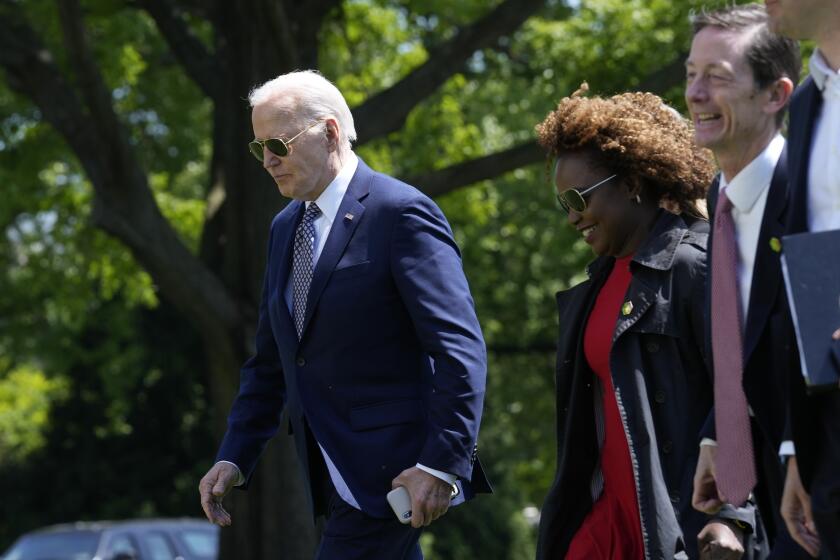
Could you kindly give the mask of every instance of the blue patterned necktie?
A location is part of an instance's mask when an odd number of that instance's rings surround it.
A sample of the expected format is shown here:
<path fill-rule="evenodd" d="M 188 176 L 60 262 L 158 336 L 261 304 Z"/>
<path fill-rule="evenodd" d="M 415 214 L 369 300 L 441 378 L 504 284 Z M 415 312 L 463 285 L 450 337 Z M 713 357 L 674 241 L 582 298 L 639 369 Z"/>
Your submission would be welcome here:
<path fill-rule="evenodd" d="M 314 222 L 321 213 L 320 208 L 312 201 L 306 210 L 295 234 L 293 256 L 292 276 L 293 288 L 293 318 L 299 340 L 303 330 L 307 299 L 313 274 L 313 265 L 316 239 L 316 233 Z"/>

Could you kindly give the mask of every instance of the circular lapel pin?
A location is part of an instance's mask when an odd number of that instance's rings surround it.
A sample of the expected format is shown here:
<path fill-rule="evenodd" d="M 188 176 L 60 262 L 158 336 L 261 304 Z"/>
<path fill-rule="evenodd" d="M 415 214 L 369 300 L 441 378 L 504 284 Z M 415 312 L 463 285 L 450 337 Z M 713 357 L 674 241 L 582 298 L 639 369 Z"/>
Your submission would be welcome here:
<path fill-rule="evenodd" d="M 778 237 L 771 237 L 769 241 L 770 246 L 773 251 L 778 253 L 780 252 L 782 247 L 781 242 Z"/>
<path fill-rule="evenodd" d="M 633 309 L 633 305 L 632 301 L 626 301 L 622 306 L 621 311 L 624 316 L 630 315 Z"/>

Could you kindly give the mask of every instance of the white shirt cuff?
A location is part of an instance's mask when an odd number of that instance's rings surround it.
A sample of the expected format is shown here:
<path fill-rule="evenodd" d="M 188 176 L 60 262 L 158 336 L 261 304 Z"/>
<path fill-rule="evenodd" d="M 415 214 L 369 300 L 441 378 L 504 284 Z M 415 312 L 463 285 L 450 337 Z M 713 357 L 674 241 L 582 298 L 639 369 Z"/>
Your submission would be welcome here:
<path fill-rule="evenodd" d="M 455 483 L 457 479 L 457 476 L 441 471 L 434 469 L 418 463 L 416 466 L 417 468 L 426 472 L 446 482 L 451 485 Z"/>
<path fill-rule="evenodd" d="M 710 446 L 717 447 L 717 442 L 713 439 L 707 437 L 703 437 L 700 443 L 700 446 Z"/>
<path fill-rule="evenodd" d="M 795 450 L 794 442 L 790 440 L 786 440 L 781 443 L 778 453 L 783 460 L 787 457 L 796 455 Z"/>
<path fill-rule="evenodd" d="M 216 464 L 223 463 L 228 464 L 233 466 L 236 470 L 237 475 L 238 477 L 235 486 L 242 486 L 245 482 L 245 478 L 242 473 L 238 466 L 234 463 L 229 461 L 221 460 Z"/>

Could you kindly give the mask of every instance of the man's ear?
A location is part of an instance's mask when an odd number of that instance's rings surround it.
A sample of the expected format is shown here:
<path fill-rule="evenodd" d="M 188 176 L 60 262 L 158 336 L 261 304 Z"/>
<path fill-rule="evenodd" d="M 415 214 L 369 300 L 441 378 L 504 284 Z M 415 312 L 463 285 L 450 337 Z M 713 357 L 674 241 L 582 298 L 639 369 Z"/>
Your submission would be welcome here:
<path fill-rule="evenodd" d="M 764 110 L 769 113 L 775 114 L 785 109 L 792 94 L 794 89 L 793 81 L 786 77 L 781 77 L 768 86 L 769 97 Z"/>
<path fill-rule="evenodd" d="M 340 139 L 341 135 L 340 130 L 340 126 L 337 119 L 331 117 L 325 120 L 325 133 L 328 144 L 328 149 L 331 151 L 337 151 L 340 146 Z"/>

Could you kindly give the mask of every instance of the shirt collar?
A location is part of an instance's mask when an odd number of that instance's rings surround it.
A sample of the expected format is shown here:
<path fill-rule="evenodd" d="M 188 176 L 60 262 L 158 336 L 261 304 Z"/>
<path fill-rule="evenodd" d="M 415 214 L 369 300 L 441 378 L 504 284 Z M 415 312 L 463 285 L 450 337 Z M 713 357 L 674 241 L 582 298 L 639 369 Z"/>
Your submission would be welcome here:
<path fill-rule="evenodd" d="M 828 81 L 833 76 L 838 76 L 839 72 L 833 71 L 828 65 L 819 49 L 815 49 L 809 61 L 809 67 L 810 73 L 815 83 L 820 91 L 824 91 Z"/>
<path fill-rule="evenodd" d="M 725 191 L 727 196 L 737 210 L 742 213 L 749 213 L 762 193 L 769 187 L 777 164 L 785 145 L 785 139 L 778 133 L 764 150 L 743 169 L 730 181 L 721 173 L 720 189 Z"/>
<path fill-rule="evenodd" d="M 358 165 L 358 157 L 351 151 L 349 156 L 337 175 L 327 186 L 321 194 L 315 201 L 323 214 L 330 224 L 334 222 L 337 212 L 347 190 Z M 311 202 L 307 200 L 306 204 L 307 208 Z"/>

